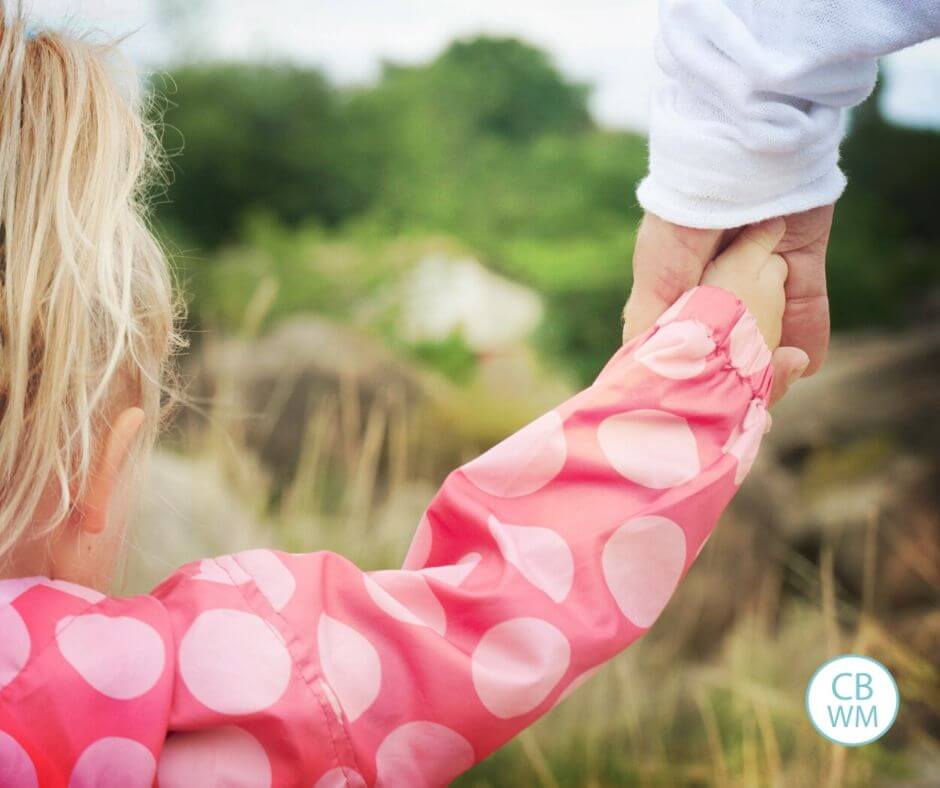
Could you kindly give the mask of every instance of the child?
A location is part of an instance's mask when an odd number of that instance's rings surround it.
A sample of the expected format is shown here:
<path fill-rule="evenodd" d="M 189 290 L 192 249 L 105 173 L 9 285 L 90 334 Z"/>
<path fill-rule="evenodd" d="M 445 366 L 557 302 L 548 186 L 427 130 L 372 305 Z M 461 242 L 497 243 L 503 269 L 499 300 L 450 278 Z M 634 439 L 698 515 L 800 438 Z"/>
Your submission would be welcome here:
<path fill-rule="evenodd" d="M 746 230 L 707 271 L 702 286 L 685 294 L 648 332 L 618 351 L 592 386 L 449 476 L 419 525 L 402 570 L 365 573 L 335 553 L 292 555 L 261 549 L 184 566 L 145 597 L 107 597 L 123 538 L 135 456 L 150 446 L 156 428 L 161 379 L 176 338 L 166 263 L 143 222 L 139 201 L 151 140 L 136 111 L 107 74 L 104 49 L 49 33 L 29 36 L 14 22 L 0 25 L 0 657 L 0 786 L 26 786 L 422 786 L 442 786 L 544 714 L 591 669 L 622 651 L 654 623 L 751 465 L 769 421 L 765 408 L 771 382 L 770 351 L 779 341 L 786 265 L 772 250 L 784 231 L 781 219 Z"/>

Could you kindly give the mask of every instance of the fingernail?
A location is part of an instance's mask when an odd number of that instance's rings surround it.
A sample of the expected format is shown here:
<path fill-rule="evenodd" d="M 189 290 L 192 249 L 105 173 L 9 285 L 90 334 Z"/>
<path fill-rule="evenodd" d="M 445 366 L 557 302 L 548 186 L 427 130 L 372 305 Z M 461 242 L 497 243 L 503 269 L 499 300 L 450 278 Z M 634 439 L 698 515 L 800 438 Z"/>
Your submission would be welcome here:
<path fill-rule="evenodd" d="M 787 381 L 787 386 L 791 385 L 801 378 L 808 366 L 810 361 L 809 357 L 804 355 L 804 359 L 793 366 L 788 374 Z"/>

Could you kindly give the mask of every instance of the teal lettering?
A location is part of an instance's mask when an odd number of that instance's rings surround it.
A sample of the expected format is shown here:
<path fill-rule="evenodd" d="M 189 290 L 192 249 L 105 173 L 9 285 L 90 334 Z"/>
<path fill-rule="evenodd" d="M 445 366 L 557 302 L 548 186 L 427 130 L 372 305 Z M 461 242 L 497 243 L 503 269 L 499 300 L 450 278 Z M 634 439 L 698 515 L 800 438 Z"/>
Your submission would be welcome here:
<path fill-rule="evenodd" d="M 832 692 L 834 696 L 841 700 L 852 700 L 852 695 L 843 695 L 839 693 L 837 686 L 839 680 L 844 677 L 851 677 L 852 673 L 839 673 L 833 678 L 832 685 Z"/>
<path fill-rule="evenodd" d="M 835 728 L 840 727 L 848 727 L 851 717 L 851 706 L 846 707 L 842 705 L 835 707 L 835 716 L 833 713 L 833 706 L 827 706 L 831 726 Z"/>
<path fill-rule="evenodd" d="M 873 696 L 872 681 L 872 675 L 868 673 L 858 673 L 856 676 L 856 700 L 868 700 Z M 862 692 L 863 689 L 867 690 L 867 694 L 863 695 Z M 866 681 L 862 682 L 864 678 Z"/>
<path fill-rule="evenodd" d="M 878 727 L 877 706 L 872 705 L 866 714 L 862 705 L 849 705 L 827 706 L 830 724 L 833 728 L 864 727 Z M 853 722 L 853 710 L 854 712 L 854 725 Z"/>
<path fill-rule="evenodd" d="M 873 727 L 878 727 L 877 706 L 873 705 L 870 707 L 870 711 L 868 717 L 863 717 L 861 704 L 856 707 L 856 727 L 868 727 L 870 722 Z"/>

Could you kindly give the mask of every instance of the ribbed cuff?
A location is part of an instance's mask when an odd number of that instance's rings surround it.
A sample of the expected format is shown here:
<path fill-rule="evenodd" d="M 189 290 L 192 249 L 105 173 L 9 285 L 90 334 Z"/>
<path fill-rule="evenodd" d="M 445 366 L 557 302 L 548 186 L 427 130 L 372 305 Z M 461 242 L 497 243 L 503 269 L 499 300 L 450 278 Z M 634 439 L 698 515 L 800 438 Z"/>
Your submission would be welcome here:
<path fill-rule="evenodd" d="M 751 203 L 729 202 L 687 193 L 670 187 L 651 174 L 642 181 L 637 190 L 637 199 L 644 210 L 676 224 L 689 227 L 707 229 L 722 229 L 746 225 L 774 217 L 787 215 L 834 203 L 841 195 L 846 185 L 846 178 L 837 165 L 821 177 L 803 185 L 794 190 L 767 200 Z"/>
<path fill-rule="evenodd" d="M 723 289 L 710 286 L 699 286 L 688 291 L 660 316 L 651 332 L 650 337 L 669 324 L 691 321 L 705 326 L 714 345 L 713 353 L 719 354 L 726 362 L 752 389 L 754 396 L 766 402 L 773 382 L 773 369 L 771 363 L 771 352 L 761 334 L 755 317 L 735 295 Z"/>

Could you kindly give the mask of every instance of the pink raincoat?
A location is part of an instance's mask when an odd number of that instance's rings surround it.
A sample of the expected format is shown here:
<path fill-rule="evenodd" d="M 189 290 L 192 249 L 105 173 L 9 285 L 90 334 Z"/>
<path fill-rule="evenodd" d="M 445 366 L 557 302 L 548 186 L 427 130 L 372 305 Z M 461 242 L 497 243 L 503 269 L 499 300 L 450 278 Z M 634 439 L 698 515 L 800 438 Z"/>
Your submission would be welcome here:
<path fill-rule="evenodd" d="M 296 555 L 260 549 L 184 566 L 145 597 L 115 598 L 44 577 L 0 581 L 0 785 L 7 786 L 253 786 L 439 786 L 447 783 L 546 713 L 592 669 L 622 651 L 654 623 L 750 467 L 769 422 L 765 405 L 771 381 L 770 355 L 750 314 L 726 291 L 701 286 L 682 297 L 651 330 L 619 351 L 592 386 L 449 476 L 422 519 L 402 570 L 363 572 L 341 556 L 324 552 Z"/>

